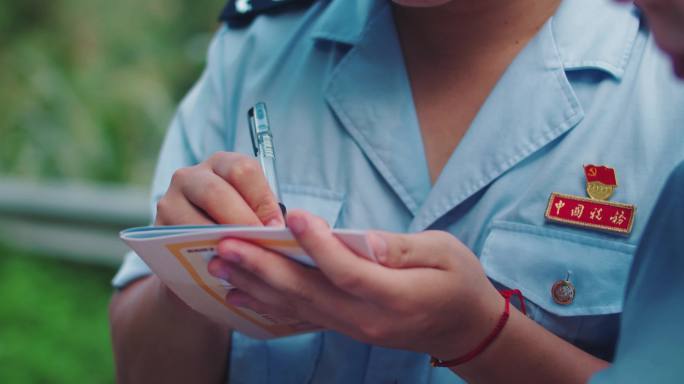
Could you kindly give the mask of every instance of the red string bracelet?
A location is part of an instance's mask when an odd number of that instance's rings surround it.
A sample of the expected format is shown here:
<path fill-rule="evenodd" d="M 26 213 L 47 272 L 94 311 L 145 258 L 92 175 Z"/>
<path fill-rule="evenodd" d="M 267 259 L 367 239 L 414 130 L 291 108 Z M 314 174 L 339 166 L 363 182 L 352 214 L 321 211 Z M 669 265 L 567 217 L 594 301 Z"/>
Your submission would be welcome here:
<path fill-rule="evenodd" d="M 484 351 L 496 338 L 502 330 L 510 316 L 510 303 L 511 297 L 515 295 L 519 298 L 521 310 L 522 314 L 526 314 L 526 310 L 523 296 L 520 290 L 516 289 L 511 290 L 501 290 L 500 293 L 505 299 L 505 310 L 494 329 L 481 343 L 468 353 L 455 359 L 449 360 L 441 360 L 431 356 L 430 364 L 434 367 L 453 367 L 468 362 Z"/>

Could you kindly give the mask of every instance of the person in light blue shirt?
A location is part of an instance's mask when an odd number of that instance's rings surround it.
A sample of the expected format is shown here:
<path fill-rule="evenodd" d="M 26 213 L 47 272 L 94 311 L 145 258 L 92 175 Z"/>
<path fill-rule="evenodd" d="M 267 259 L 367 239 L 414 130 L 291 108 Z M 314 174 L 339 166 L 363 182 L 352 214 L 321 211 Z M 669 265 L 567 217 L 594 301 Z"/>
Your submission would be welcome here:
<path fill-rule="evenodd" d="M 277 14 L 260 14 L 242 28 L 222 27 L 212 42 L 206 70 L 181 105 L 164 142 L 152 190 L 157 225 L 219 223 L 283 225 L 283 218 L 253 163 L 246 160 L 252 148 L 245 113 L 257 100 L 268 103 L 278 156 L 278 171 L 285 205 L 313 213 L 333 227 L 382 230 L 387 249 L 393 250 L 401 240 L 424 256 L 380 270 L 377 276 L 398 276 L 417 266 L 433 274 L 418 282 L 413 296 L 397 297 L 381 280 L 363 279 L 341 285 L 351 290 L 363 286 L 382 294 L 399 309 L 404 301 L 419 304 L 403 311 L 413 314 L 425 311 L 426 324 L 408 324 L 409 315 L 390 317 L 391 312 L 378 312 L 379 326 L 363 311 L 354 319 L 352 308 L 366 308 L 355 301 L 330 309 L 321 298 L 296 306 L 295 313 L 312 322 L 321 322 L 332 330 L 261 342 L 211 324 L 175 301 L 136 255 L 128 255 L 113 283 L 119 290 L 112 302 L 112 332 L 118 375 L 128 379 L 215 381 L 225 374 L 231 383 L 457 383 L 463 378 L 484 381 L 584 381 L 612 358 L 630 263 L 656 198 L 670 171 L 684 158 L 684 138 L 674 127 L 684 124 L 684 87 L 674 84 L 668 61 L 657 49 L 638 11 L 595 0 L 513 2 L 337 0 L 321 1 Z M 551 192 L 585 195 L 584 164 L 600 164 L 615 168 L 619 184 L 610 200 L 637 206 L 632 232 L 623 235 L 549 222 L 544 216 Z M 226 243 L 220 259 L 213 261 L 213 274 L 231 279 L 243 292 L 232 298 L 247 306 L 300 303 L 288 294 L 285 278 L 276 293 L 270 281 L 253 270 L 249 282 L 260 291 L 235 282 L 255 265 L 244 245 Z M 468 352 L 490 332 L 504 308 L 495 288 L 519 288 L 525 296 L 529 319 L 516 310 L 500 335 L 483 354 L 454 370 L 430 368 L 429 353 L 448 360 Z M 296 264 L 279 264 L 281 276 L 300 276 L 300 287 L 320 287 L 332 299 L 349 293 L 330 285 L 335 269 L 317 254 L 323 273 L 307 278 Z M 569 303 L 560 304 L 551 287 L 568 279 L 576 291 Z M 299 219 L 323 232 L 316 220 L 300 211 L 287 216 L 294 230 Z M 383 333 L 383 323 L 403 330 L 400 335 Z M 430 246 L 437 246 L 438 261 L 428 257 Z M 440 273 L 430 261 L 451 266 Z M 320 237 L 309 245 L 330 243 Z M 397 237 L 386 232 L 414 234 Z"/>

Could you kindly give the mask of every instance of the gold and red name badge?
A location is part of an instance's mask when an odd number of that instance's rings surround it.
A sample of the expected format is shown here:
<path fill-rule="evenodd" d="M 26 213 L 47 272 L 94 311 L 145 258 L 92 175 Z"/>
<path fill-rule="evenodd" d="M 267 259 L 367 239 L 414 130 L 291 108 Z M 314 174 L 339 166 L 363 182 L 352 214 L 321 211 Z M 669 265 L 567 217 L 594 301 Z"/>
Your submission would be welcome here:
<path fill-rule="evenodd" d="M 553 192 L 550 197 L 545 215 L 547 220 L 560 223 L 601 230 L 622 234 L 629 234 L 633 226 L 636 209 L 635 205 L 608 201 L 617 185 L 615 169 L 604 166 L 597 166 L 589 164 L 584 166 L 585 174 L 587 180 L 586 191 L 590 198 L 564 194 Z"/>

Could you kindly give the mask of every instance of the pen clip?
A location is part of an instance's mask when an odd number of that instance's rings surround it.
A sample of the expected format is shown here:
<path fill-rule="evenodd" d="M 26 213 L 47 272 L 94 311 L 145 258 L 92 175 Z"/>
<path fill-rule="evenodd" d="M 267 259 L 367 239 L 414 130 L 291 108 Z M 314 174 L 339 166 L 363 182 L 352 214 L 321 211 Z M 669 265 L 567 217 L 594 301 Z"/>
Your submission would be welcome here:
<path fill-rule="evenodd" d="M 251 140 L 253 148 L 254 156 L 258 156 L 259 150 L 257 134 L 257 129 L 254 112 L 254 106 L 248 110 L 248 121 Z"/>
<path fill-rule="evenodd" d="M 262 102 L 258 102 L 248 111 L 248 115 L 250 127 L 250 132 L 255 156 L 259 156 L 261 151 L 264 151 L 266 156 L 273 156 L 272 151 L 271 133 L 268 116 L 266 108 L 266 104 Z"/>

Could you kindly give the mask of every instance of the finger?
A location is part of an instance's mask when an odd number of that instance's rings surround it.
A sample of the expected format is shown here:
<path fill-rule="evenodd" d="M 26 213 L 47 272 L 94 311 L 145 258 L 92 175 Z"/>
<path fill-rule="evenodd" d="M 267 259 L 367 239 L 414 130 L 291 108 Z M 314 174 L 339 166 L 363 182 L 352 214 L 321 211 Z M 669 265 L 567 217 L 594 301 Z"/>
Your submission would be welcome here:
<path fill-rule="evenodd" d="M 288 302 L 288 298 L 248 272 L 242 269 L 236 265 L 225 261 L 219 258 L 215 258 L 210 261 L 208 267 L 209 273 L 216 277 L 228 281 L 231 285 L 255 298 L 261 302 L 276 309 L 282 314 L 293 315 L 293 310 Z"/>
<path fill-rule="evenodd" d="M 277 292 L 289 298 L 289 304 L 293 306 L 297 318 L 305 319 L 314 323 L 337 329 L 348 327 L 344 325 L 353 323 L 358 314 L 362 312 L 364 303 L 360 300 L 336 288 L 319 272 L 314 269 L 303 266 L 280 255 L 248 242 L 234 239 L 225 239 L 218 245 L 217 252 L 220 257 L 238 265 L 271 287 Z M 251 294 L 251 287 L 241 286 L 240 289 Z M 256 297 L 265 301 L 269 299 L 256 296 L 260 293 L 253 293 Z"/>
<path fill-rule="evenodd" d="M 297 331 L 307 331 L 320 330 L 325 327 L 300 319 L 290 317 L 287 313 L 281 313 L 276 309 L 262 302 L 246 293 L 236 289 L 231 291 L 226 295 L 226 300 L 228 304 L 242 308 L 246 308 L 279 324 L 285 324 Z"/>
<path fill-rule="evenodd" d="M 351 330 L 350 326 L 343 322 L 344 316 L 339 316 L 340 312 L 338 306 L 332 316 L 320 311 L 309 302 L 302 301 L 297 298 L 288 296 L 263 283 L 260 279 L 249 272 L 235 265 L 215 258 L 212 262 L 215 266 L 211 267 L 214 271 L 210 272 L 219 277 L 228 280 L 236 289 L 230 291 L 226 296 L 227 303 L 235 306 L 248 308 L 260 314 L 275 315 L 280 321 L 293 322 L 293 320 L 304 321 L 309 324 L 319 324 L 327 328 L 339 330 Z M 221 263 L 233 265 L 227 268 L 225 266 L 215 267 Z"/>
<path fill-rule="evenodd" d="M 281 255 L 246 241 L 231 238 L 222 240 L 218 245 L 217 250 L 218 257 L 242 268 L 256 276 L 277 291 L 282 292 L 286 295 L 306 301 L 313 301 L 319 289 L 316 285 L 320 283 L 320 277 L 316 276 L 313 270 L 298 264 Z"/>
<path fill-rule="evenodd" d="M 261 225 L 261 222 L 239 193 L 224 180 L 209 170 L 203 170 L 199 168 L 192 175 L 192 177 L 180 184 L 181 191 L 188 201 L 203 211 L 218 223 L 223 224 Z"/>
<path fill-rule="evenodd" d="M 392 275 L 390 270 L 354 253 L 337 239 L 332 233 L 325 221 L 301 210 L 294 210 L 288 214 L 287 220 L 288 226 L 300 245 L 316 263 L 318 267 L 331 281 L 335 285 L 344 291 L 361 298 L 369 298 L 374 301 L 382 301 L 396 294 L 396 290 L 399 286 L 396 280 L 396 275 Z"/>
<path fill-rule="evenodd" d="M 284 311 L 280 308 L 263 302 L 247 293 L 239 290 L 240 289 L 232 289 L 226 296 L 225 301 L 230 305 L 242 308 L 247 308 L 259 314 L 263 315 L 274 316 L 282 321 L 290 318 L 291 313 Z"/>
<path fill-rule="evenodd" d="M 284 311 L 280 308 L 272 306 L 261 301 L 248 294 L 237 289 L 233 289 L 226 296 L 226 302 L 230 305 L 242 308 L 247 308 L 279 324 L 287 324 L 298 330 L 321 328 L 319 326 L 304 320 L 299 319 L 292 316 L 292 312 L 288 311 Z"/>
<path fill-rule="evenodd" d="M 262 302 L 246 293 L 238 290 L 231 290 L 225 298 L 228 304 L 242 308 L 246 308 L 263 316 L 272 320 L 277 323 L 287 324 L 296 330 L 302 331 L 309 330 L 314 330 L 324 328 L 339 330 L 352 331 L 348 328 L 340 327 L 333 321 L 329 319 L 323 321 L 324 317 L 317 314 L 309 317 L 315 318 L 319 321 L 326 322 L 327 325 L 314 323 L 304 319 L 292 317 L 289 313 L 283 312 L 279 309 Z"/>
<path fill-rule="evenodd" d="M 284 226 L 284 219 L 279 205 L 277 199 L 274 195 L 257 160 L 237 153 L 220 152 L 215 154 L 209 159 L 209 163 L 214 173 L 221 177 L 234 187 L 237 192 L 242 196 L 244 200 L 251 208 L 262 224 L 273 226 Z"/>
<path fill-rule="evenodd" d="M 304 320 L 348 335 L 363 341 L 379 331 L 379 325 L 386 316 L 386 310 L 382 308 L 385 304 L 391 304 L 398 308 L 397 299 L 402 303 L 401 308 L 408 307 L 404 302 L 410 292 L 405 289 L 393 289 L 387 300 L 379 303 L 374 302 L 348 294 L 333 285 L 314 269 L 303 267 L 279 255 L 252 244 L 240 240 L 226 239 L 219 244 L 219 254 L 230 259 L 239 261 L 241 267 L 255 272 L 256 277 L 263 276 L 287 296 L 287 292 L 297 292 L 289 301 L 294 311 L 284 313 L 291 317 Z M 251 291 L 252 287 L 242 281 L 234 280 L 238 273 L 232 272 L 231 281 L 239 285 L 240 289 L 258 298 L 259 293 Z M 419 278 L 406 273 L 407 277 L 412 281 L 424 282 L 431 279 Z M 295 283 L 301 284 L 306 290 L 293 289 Z M 387 271 L 391 270 L 367 261 L 368 264 Z M 293 274 L 294 278 L 289 277 L 288 269 L 300 271 Z M 365 260 L 354 254 L 350 254 L 353 259 Z M 417 272 L 425 272 L 427 269 L 413 269 Z"/>
<path fill-rule="evenodd" d="M 382 265 L 393 268 L 425 268 L 448 269 L 451 264 L 449 258 L 450 248 L 448 242 L 451 240 L 446 238 L 449 235 L 438 231 L 427 231 L 416 234 L 396 234 L 387 232 L 373 231 L 368 234 L 368 240 L 372 247 L 377 260 Z"/>
<path fill-rule="evenodd" d="M 157 203 L 155 225 L 207 225 L 216 224 L 206 214 L 188 202 L 182 194 L 173 190 L 169 190 Z"/>

